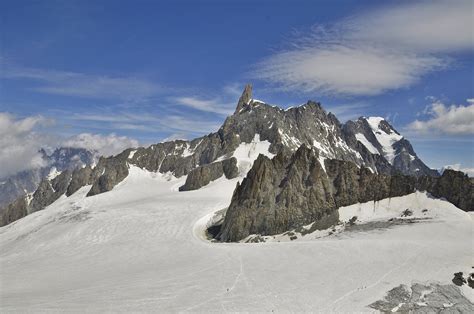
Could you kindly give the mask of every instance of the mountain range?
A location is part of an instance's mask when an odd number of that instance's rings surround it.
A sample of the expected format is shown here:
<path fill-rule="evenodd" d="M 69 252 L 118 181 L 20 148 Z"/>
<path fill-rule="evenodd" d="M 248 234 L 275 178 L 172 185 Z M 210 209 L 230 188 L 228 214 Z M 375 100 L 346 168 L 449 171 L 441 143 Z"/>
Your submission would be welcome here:
<path fill-rule="evenodd" d="M 48 168 L 38 170 L 33 173 L 49 173 L 54 170 L 59 172 L 57 176 L 43 179 L 31 197 L 21 197 L 3 209 L 1 215 L 0 225 L 6 225 L 30 213 L 43 209 L 63 195 L 70 196 L 82 187 L 91 185 L 87 196 L 92 196 L 112 190 L 115 186 L 128 176 L 130 166 L 133 165 L 151 172 L 166 173 L 175 177 L 187 176 L 186 183 L 179 188 L 182 192 L 200 188 L 224 175 L 228 179 L 243 176 L 251 169 L 254 160 L 241 154 L 241 148 L 246 145 L 256 145 L 262 148 L 260 152 L 269 157 L 281 154 L 288 156 L 303 146 L 315 151 L 313 158 L 317 159 L 322 172 L 328 173 L 327 163 L 333 164 L 335 160 L 346 161 L 355 169 L 364 169 L 368 173 L 380 176 L 392 176 L 401 175 L 417 178 L 433 178 L 440 177 L 438 171 L 431 169 L 418 157 L 409 141 L 405 138 L 385 119 L 378 117 L 363 117 L 343 124 L 331 113 L 326 112 L 319 102 L 309 101 L 301 106 L 289 108 L 285 110 L 253 98 L 251 85 L 246 85 L 233 115 L 228 117 L 218 131 L 189 141 L 179 140 L 155 144 L 148 147 L 130 148 L 117 155 L 108 157 L 100 157 L 96 164 L 92 165 L 92 153 L 82 150 L 63 149 L 56 151 L 49 157 L 52 161 Z M 467 200 L 457 201 L 456 205 L 468 210 L 472 208 L 472 193 L 468 193 Z M 460 173 L 462 180 L 470 182 L 468 178 Z M 425 189 L 435 183 L 428 185 L 420 185 Z M 409 191 L 421 186 L 415 185 Z"/>

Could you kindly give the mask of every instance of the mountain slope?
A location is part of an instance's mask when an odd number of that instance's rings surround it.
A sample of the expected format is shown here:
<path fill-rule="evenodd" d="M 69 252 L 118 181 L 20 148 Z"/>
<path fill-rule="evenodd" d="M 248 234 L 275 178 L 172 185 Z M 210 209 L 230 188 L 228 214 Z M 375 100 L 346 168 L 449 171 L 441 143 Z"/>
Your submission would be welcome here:
<path fill-rule="evenodd" d="M 386 229 L 356 231 L 315 239 L 309 234 L 293 241 L 255 244 L 225 243 L 211 243 L 205 240 L 205 224 L 213 213 L 228 206 L 235 186 L 240 179 L 219 179 L 196 191 L 178 192 L 185 179 L 147 171 L 131 166 L 128 176 L 110 192 L 86 198 L 90 186 L 85 186 L 69 197 L 63 196 L 45 210 L 34 213 L 8 226 L 0 228 L 0 276 L 2 284 L 0 291 L 0 312 L 218 312 L 255 312 L 288 311 L 309 312 L 319 309 L 323 312 L 370 312 L 369 305 L 383 298 L 386 292 L 402 284 L 436 282 L 445 285 L 450 283 L 454 273 L 470 269 L 472 258 L 471 238 L 473 224 L 469 214 L 461 211 L 448 202 L 431 198 L 421 192 L 375 203 L 357 204 L 339 213 L 342 218 L 359 215 L 363 221 L 400 216 L 407 207 L 424 216 L 423 209 L 429 209 L 425 217 L 430 217 L 430 222 L 408 224 Z"/>

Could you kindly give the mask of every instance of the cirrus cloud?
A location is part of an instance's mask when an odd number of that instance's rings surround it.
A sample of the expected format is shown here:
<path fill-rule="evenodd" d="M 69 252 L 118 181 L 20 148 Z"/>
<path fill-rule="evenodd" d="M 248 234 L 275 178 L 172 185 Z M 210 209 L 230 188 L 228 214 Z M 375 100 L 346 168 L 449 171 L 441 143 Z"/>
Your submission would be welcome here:
<path fill-rule="evenodd" d="M 290 48 L 271 55 L 259 62 L 251 73 L 253 77 L 267 82 L 278 89 L 286 91 L 315 92 L 336 96 L 376 95 L 391 90 L 407 87 L 415 83 L 428 73 L 445 68 L 451 63 L 448 52 L 473 49 L 472 30 L 472 1 L 440 1 L 436 2 L 409 3 L 395 7 L 388 7 L 369 13 L 349 18 L 331 27 L 317 26 L 308 35 L 289 40 Z"/>

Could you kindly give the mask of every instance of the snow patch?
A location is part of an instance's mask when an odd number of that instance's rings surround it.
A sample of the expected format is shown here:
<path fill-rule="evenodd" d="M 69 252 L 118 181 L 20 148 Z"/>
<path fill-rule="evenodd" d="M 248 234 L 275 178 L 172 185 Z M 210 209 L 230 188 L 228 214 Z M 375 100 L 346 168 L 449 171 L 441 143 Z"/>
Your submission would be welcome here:
<path fill-rule="evenodd" d="M 48 173 L 47 178 L 48 180 L 52 180 L 56 177 L 62 173 L 55 168 L 57 167 L 52 167 L 50 170 L 49 175 Z"/>
<path fill-rule="evenodd" d="M 360 133 L 356 133 L 355 135 L 356 139 L 360 142 L 373 154 L 380 154 L 376 147 L 374 147 L 370 141 L 368 141 L 364 134 Z"/>
<path fill-rule="evenodd" d="M 250 169 L 257 158 L 260 154 L 262 154 L 270 158 L 274 158 L 274 154 L 270 153 L 269 150 L 271 144 L 268 140 L 260 141 L 260 134 L 255 134 L 253 140 L 249 143 L 241 143 L 234 152 L 232 156 L 236 158 L 240 176 L 244 177 Z"/>
<path fill-rule="evenodd" d="M 131 151 L 130 152 L 128 158 L 128 159 L 132 159 L 134 156 L 137 150 L 133 150 Z"/>

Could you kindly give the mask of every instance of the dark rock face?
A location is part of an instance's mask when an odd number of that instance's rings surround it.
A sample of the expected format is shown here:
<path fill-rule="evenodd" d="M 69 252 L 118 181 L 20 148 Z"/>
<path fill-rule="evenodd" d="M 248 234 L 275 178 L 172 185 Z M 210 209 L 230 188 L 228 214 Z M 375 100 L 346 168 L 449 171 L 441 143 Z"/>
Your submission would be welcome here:
<path fill-rule="evenodd" d="M 93 178 L 97 178 L 93 184 L 92 189 L 88 192 L 87 196 L 91 196 L 95 195 L 112 190 L 114 186 L 120 182 L 128 176 L 128 166 L 125 160 L 129 155 L 128 151 L 125 151 L 120 154 L 116 156 L 107 158 L 101 158 L 98 164 L 95 169 L 95 173 L 91 174 Z"/>
<path fill-rule="evenodd" d="M 87 167 L 75 169 L 72 174 L 72 178 L 70 183 L 68 187 L 67 186 L 66 196 L 70 196 L 82 187 L 91 184 L 95 181 L 92 168 L 89 166 L 85 166 Z"/>
<path fill-rule="evenodd" d="M 8 205 L 5 209 L 1 211 L 0 218 L 0 226 L 3 226 L 15 221 L 26 216 L 28 214 L 27 210 L 27 206 L 28 206 L 26 198 L 21 197 L 23 198 L 19 198 L 15 201 Z"/>
<path fill-rule="evenodd" d="M 32 200 L 28 208 L 28 214 L 41 210 L 45 207 L 51 204 L 66 192 L 68 186 L 72 175 L 71 171 L 66 170 L 52 180 L 53 181 L 43 180 L 40 185 L 33 195 Z"/>
<path fill-rule="evenodd" d="M 269 235 L 281 233 L 314 222 L 319 223 L 324 222 L 319 228 L 326 229 L 338 221 L 337 208 L 360 202 L 373 201 L 410 194 L 418 190 L 427 191 L 438 197 L 444 197 L 461 209 L 473 210 L 473 187 L 469 178 L 461 173 L 452 170 L 445 172 L 440 178 L 428 177 L 416 177 L 399 174 L 391 175 L 372 173 L 369 169 L 362 167 L 358 168 L 353 162 L 331 159 L 324 162 L 326 171 L 322 168 L 317 151 L 302 145 L 294 154 L 283 152 L 277 155 L 271 160 L 264 156 L 260 155 L 242 183 L 236 187 L 218 238 L 223 241 L 230 242 L 241 240 L 252 234 Z"/>
<path fill-rule="evenodd" d="M 438 179 L 436 183 L 430 190 L 431 194 L 436 197 L 444 197 L 444 198 L 458 207 L 466 211 L 470 211 L 474 210 L 474 193 L 473 182 L 467 175 L 462 172 L 448 169 L 443 172 L 442 176 Z"/>
<path fill-rule="evenodd" d="M 185 184 L 179 188 L 180 191 L 184 191 L 195 190 L 200 188 L 219 178 L 223 175 L 228 179 L 234 178 L 238 176 L 237 160 L 234 156 L 232 158 L 212 163 L 196 168 L 189 173 L 187 178 Z"/>
<path fill-rule="evenodd" d="M 249 103 L 252 98 L 252 86 L 249 84 L 248 83 L 245 87 L 243 92 L 238 102 L 238 104 L 236 108 L 235 113 L 238 113 L 243 109 L 244 105 L 250 104 Z"/>
<path fill-rule="evenodd" d="M 330 183 L 318 160 L 317 153 L 302 145 L 292 156 L 282 153 L 271 160 L 261 154 L 258 158 L 242 184 L 237 186 L 226 214 L 219 237 L 223 241 L 238 241 L 252 234 L 270 235 L 280 233 L 316 221 L 326 220 L 326 224 L 321 228 L 326 228 L 338 222 L 338 215 L 336 204 L 331 193 Z"/>

